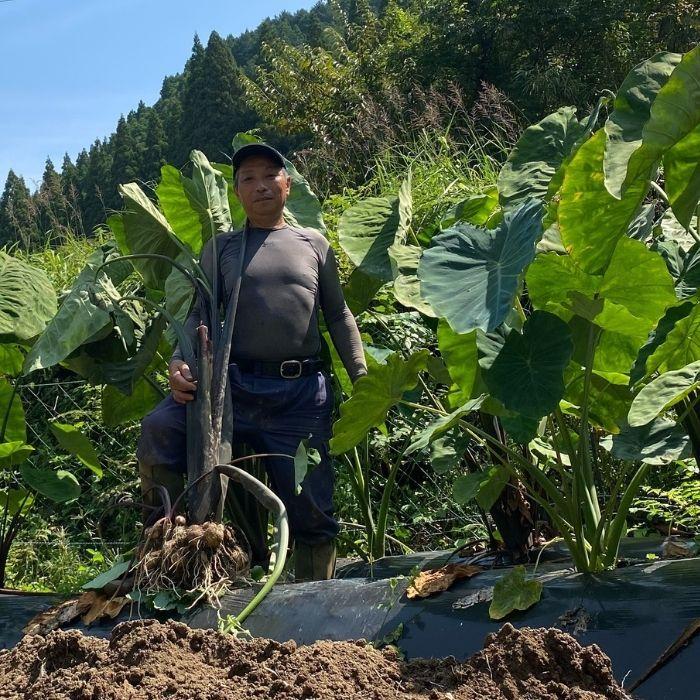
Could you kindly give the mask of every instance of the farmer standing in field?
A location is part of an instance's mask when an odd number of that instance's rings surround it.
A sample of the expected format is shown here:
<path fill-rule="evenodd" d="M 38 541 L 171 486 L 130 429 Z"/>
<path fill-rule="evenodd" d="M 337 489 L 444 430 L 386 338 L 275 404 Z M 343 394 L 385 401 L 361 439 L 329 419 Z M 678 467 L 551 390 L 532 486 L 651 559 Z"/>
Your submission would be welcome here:
<path fill-rule="evenodd" d="M 333 250 L 320 233 L 287 225 L 282 214 L 292 184 L 280 152 L 265 144 L 248 144 L 233 155 L 234 188 L 247 216 L 247 234 L 237 316 L 233 334 L 229 376 L 234 409 L 233 442 L 246 444 L 258 453 L 279 453 L 293 456 L 303 438 L 322 455 L 320 463 L 305 478 L 300 495 L 295 491 L 293 462 L 286 458 L 265 458 L 270 485 L 287 507 L 291 533 L 295 541 L 295 571 L 297 580 L 321 580 L 334 576 L 337 523 L 333 516 L 333 469 L 328 451 L 333 400 L 329 378 L 322 370 L 320 352 L 319 309 L 322 313 L 334 344 L 352 380 L 366 373 L 363 349 L 357 325 L 343 298 Z M 137 452 L 143 491 L 156 484 L 164 485 L 173 496 L 181 493 L 186 469 L 186 402 L 193 400 L 196 385 L 178 347 L 169 364 L 170 394 L 142 422 L 142 433 Z M 216 236 L 223 298 L 229 299 L 237 272 L 242 235 L 233 231 Z M 200 321 L 200 309 L 195 305 L 185 325 L 193 340 Z M 212 271 L 212 240 L 202 250 L 202 269 Z"/>

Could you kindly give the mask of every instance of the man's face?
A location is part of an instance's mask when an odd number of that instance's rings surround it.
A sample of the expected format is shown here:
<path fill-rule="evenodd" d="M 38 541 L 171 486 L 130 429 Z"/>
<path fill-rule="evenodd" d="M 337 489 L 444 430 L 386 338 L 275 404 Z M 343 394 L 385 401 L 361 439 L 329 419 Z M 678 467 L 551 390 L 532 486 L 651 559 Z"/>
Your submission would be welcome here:
<path fill-rule="evenodd" d="M 236 193 L 247 215 L 253 220 L 260 218 L 269 219 L 281 215 L 290 190 L 291 179 L 287 174 L 286 170 L 265 156 L 251 156 L 243 161 L 237 171 Z"/>

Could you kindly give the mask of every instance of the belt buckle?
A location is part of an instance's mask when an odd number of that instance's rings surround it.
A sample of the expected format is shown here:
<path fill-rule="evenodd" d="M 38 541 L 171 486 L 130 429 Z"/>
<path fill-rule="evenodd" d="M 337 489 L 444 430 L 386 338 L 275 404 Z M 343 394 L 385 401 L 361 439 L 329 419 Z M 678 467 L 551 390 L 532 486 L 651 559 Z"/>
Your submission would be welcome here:
<path fill-rule="evenodd" d="M 302 373 L 303 366 L 301 361 L 297 360 L 287 360 L 281 362 L 280 367 L 280 377 L 287 379 L 294 379 L 300 377 Z M 290 366 L 294 368 L 290 373 L 286 368 Z"/>

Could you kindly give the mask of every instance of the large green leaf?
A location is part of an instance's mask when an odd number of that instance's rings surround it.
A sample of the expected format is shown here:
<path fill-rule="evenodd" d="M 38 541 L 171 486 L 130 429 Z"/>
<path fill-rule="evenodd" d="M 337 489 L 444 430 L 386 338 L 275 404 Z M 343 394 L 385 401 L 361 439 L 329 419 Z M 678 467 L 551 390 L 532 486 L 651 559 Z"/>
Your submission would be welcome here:
<path fill-rule="evenodd" d="M 665 153 L 663 161 L 664 165 L 665 187 L 672 208 L 679 222 L 686 228 L 690 228 L 692 218 L 696 213 L 700 196 L 700 124 L 684 138 Z"/>
<path fill-rule="evenodd" d="M 200 217 L 193 207 L 185 190 L 184 177 L 176 167 L 166 164 L 161 169 L 161 179 L 156 189 L 156 194 L 161 208 L 165 216 L 177 238 L 188 246 L 194 254 L 199 255 L 204 242 Z"/>
<path fill-rule="evenodd" d="M 448 472 L 457 465 L 462 458 L 471 440 L 471 436 L 456 428 L 431 442 L 429 448 L 429 460 L 434 471 L 438 474 L 444 474 Z"/>
<path fill-rule="evenodd" d="M 456 333 L 466 333 L 476 328 L 490 332 L 504 321 L 511 309 L 519 287 L 520 275 L 535 256 L 535 245 L 542 233 L 542 205 L 536 201 L 531 201 L 506 214 L 501 225 L 493 231 L 477 228 L 468 224 L 459 224 L 433 238 L 431 247 L 424 253 L 418 271 L 423 296 L 435 311 L 446 318 Z"/>
<path fill-rule="evenodd" d="M 164 215 L 146 195 L 136 183 L 129 183 L 118 187 L 124 201 L 123 219 L 126 242 L 131 253 L 158 254 L 175 259 L 181 250 L 174 232 Z M 147 286 L 153 289 L 163 290 L 165 282 L 172 269 L 171 265 L 165 261 L 145 259 L 134 261 L 134 265 L 142 275 Z"/>
<path fill-rule="evenodd" d="M 118 579 L 128 572 L 131 567 L 132 563 L 131 559 L 126 561 L 118 561 L 110 568 L 82 586 L 82 590 L 100 590 L 109 583 Z"/>
<path fill-rule="evenodd" d="M 557 170 L 586 131 L 585 125 L 580 123 L 576 117 L 574 107 L 563 107 L 526 129 L 511 152 L 499 175 L 498 182 L 498 189 L 502 206 L 507 209 L 511 208 L 530 198 L 546 200 L 550 183 Z"/>
<path fill-rule="evenodd" d="M 692 105 L 686 105 L 682 95 L 678 95 L 680 86 L 672 87 L 670 92 L 664 91 L 674 70 L 681 58 L 680 54 L 661 52 L 637 65 L 626 77 L 619 89 L 614 104 L 614 110 L 606 122 L 605 129 L 608 139 L 605 156 L 605 183 L 610 193 L 619 199 L 631 183 L 638 179 L 647 180 L 652 177 L 654 169 L 665 150 L 678 140 L 677 134 L 688 133 L 682 128 L 693 112 Z M 687 106 L 691 107 L 691 112 L 686 111 Z"/>
<path fill-rule="evenodd" d="M 700 169 L 697 164 L 700 150 L 700 47 L 696 47 L 684 55 L 662 52 L 637 66 L 623 82 L 615 102 L 615 109 L 606 123 L 608 142 L 605 158 L 606 186 L 613 195 L 620 198 L 632 181 L 640 179 L 649 179 L 663 156 L 667 154 L 663 164 L 670 169 L 670 178 L 667 182 L 671 202 L 678 219 L 687 226 L 700 195 Z"/>
<path fill-rule="evenodd" d="M 0 379 L 0 442 L 13 442 L 17 441 L 26 442 L 26 429 L 25 416 L 21 401 L 20 394 L 14 390 L 13 385 L 4 379 Z"/>
<path fill-rule="evenodd" d="M 663 373 L 644 386 L 634 399 L 628 415 L 629 425 L 634 428 L 646 425 L 673 406 L 683 400 L 692 392 L 700 387 L 700 362 L 696 361 L 678 370 L 674 370 Z"/>
<path fill-rule="evenodd" d="M 677 323 L 690 315 L 695 307 L 695 301 L 687 300 L 668 308 L 645 344 L 641 346 L 630 375 L 631 384 L 636 384 L 645 377 L 650 375 L 656 370 L 652 366 L 647 372 L 647 364 L 650 358 L 665 342 L 669 333 L 673 330 Z"/>
<path fill-rule="evenodd" d="M 11 344 L 0 344 L 0 377 L 4 375 L 14 377 L 19 375 L 22 370 L 24 360 L 24 356 L 18 346 Z"/>
<path fill-rule="evenodd" d="M 438 325 L 437 335 L 439 349 L 451 378 L 459 386 L 460 394 L 464 401 L 468 400 L 472 395 L 479 367 L 478 361 L 477 330 L 464 334 L 455 333 L 445 319 L 441 319 Z"/>
<path fill-rule="evenodd" d="M 62 449 L 77 457 L 82 464 L 90 469 L 98 478 L 102 477 L 103 472 L 96 449 L 91 442 L 76 426 L 62 423 L 53 420 L 50 424 L 50 428 L 52 432 Z"/>
<path fill-rule="evenodd" d="M 232 227 L 231 213 L 229 207 L 227 193 L 228 187 L 225 177 L 217 170 L 213 168 L 206 157 L 201 151 L 193 150 L 190 155 L 190 160 L 192 164 L 192 178 L 183 178 L 183 186 L 190 203 L 198 215 L 201 225 L 201 236 L 203 244 L 217 233 L 229 231 Z"/>
<path fill-rule="evenodd" d="M 501 620 L 515 610 L 525 611 L 539 601 L 542 593 L 543 583 L 534 579 L 527 579 L 525 567 L 519 564 L 509 572 L 503 575 L 495 584 L 494 589 L 493 599 L 489 608 L 490 619 Z"/>
<path fill-rule="evenodd" d="M 13 441 L 11 442 L 0 442 L 0 467 L 9 467 L 17 465 L 22 462 L 34 452 L 34 447 L 21 441 Z"/>
<path fill-rule="evenodd" d="M 229 210 L 231 214 L 232 224 L 235 229 L 242 229 L 246 220 L 246 215 L 241 203 L 236 194 L 233 181 L 233 169 L 231 164 L 211 163 L 212 167 L 223 175 L 228 185 L 227 192 Z M 285 209 L 285 217 L 287 217 L 287 212 Z"/>
<path fill-rule="evenodd" d="M 29 492 L 23 489 L 4 489 L 0 491 L 0 514 L 6 513 L 11 517 L 17 514 L 21 510 L 24 515 L 31 507 L 34 501 L 33 495 Z"/>
<path fill-rule="evenodd" d="M 101 406 L 102 412 L 102 419 L 106 427 L 115 427 L 119 425 L 140 419 L 156 406 L 163 396 L 146 379 L 140 379 L 135 383 L 132 395 L 125 395 L 113 386 L 106 385 L 102 392 Z"/>
<path fill-rule="evenodd" d="M 32 339 L 42 332 L 47 322 L 55 315 L 57 307 L 56 294 L 50 281 L 43 271 L 5 253 L 0 250 L 0 342 L 19 342 Z"/>
<path fill-rule="evenodd" d="M 478 226 L 483 226 L 491 229 L 490 223 L 498 209 L 498 190 L 496 186 L 489 186 L 477 194 L 473 194 L 450 209 L 443 217 L 440 223 L 441 229 L 447 229 L 459 222 L 466 222 Z"/>
<path fill-rule="evenodd" d="M 417 310 L 427 316 L 435 317 L 435 313 L 430 306 L 421 296 L 420 283 L 417 272 L 423 250 L 420 246 L 402 244 L 395 241 L 388 249 L 394 280 L 393 288 L 395 298 L 400 304 Z"/>
<path fill-rule="evenodd" d="M 525 323 L 521 334 L 514 331 L 509 334 L 501 351 L 486 374 L 486 382 L 493 396 L 501 401 L 506 408 L 527 417 L 537 419 L 549 414 L 557 407 L 565 389 L 563 374 L 573 351 L 572 337 L 567 324 L 551 313 L 536 310 Z"/>
<path fill-rule="evenodd" d="M 677 320 L 672 328 L 667 332 L 663 341 L 653 351 L 646 361 L 645 374 L 648 376 L 655 372 L 663 373 L 672 370 L 680 369 L 700 359 L 700 304 L 696 303 L 688 315 Z"/>
<path fill-rule="evenodd" d="M 67 502 L 75 499 L 81 494 L 81 488 L 75 476 L 69 472 L 61 470 L 54 471 L 50 469 L 36 468 L 29 464 L 25 464 L 20 467 L 22 478 L 31 488 L 55 502 Z"/>
<path fill-rule="evenodd" d="M 634 428 L 624 424 L 618 434 L 605 436 L 600 442 L 602 447 L 611 453 L 617 459 L 628 461 L 640 461 L 654 465 L 670 464 L 675 461 L 690 456 L 691 448 L 688 436 L 682 426 L 663 418 L 659 418 L 643 426 Z"/>
<path fill-rule="evenodd" d="M 433 421 L 421 431 L 414 435 L 414 439 L 406 449 L 404 454 L 408 455 L 420 450 L 424 449 L 433 441 L 456 426 L 462 417 L 474 411 L 478 410 L 484 400 L 484 396 L 480 396 L 459 407 L 449 414 L 439 417 Z"/>
<path fill-rule="evenodd" d="M 338 236 L 340 245 L 353 263 L 367 274 L 385 281 L 392 280 L 392 272 L 388 249 L 392 244 L 400 224 L 399 211 L 399 198 L 395 196 L 363 199 L 343 213 L 338 224 Z"/>
<path fill-rule="evenodd" d="M 558 218 L 560 232 L 563 244 L 579 267 L 587 273 L 596 274 L 604 272 L 620 238 L 626 235 L 631 222 L 637 213 L 649 186 L 648 180 L 641 179 L 632 181 L 623 200 L 615 199 L 605 188 L 603 168 L 603 159 L 605 144 L 605 133 L 601 130 L 580 147 L 567 166 L 559 193 Z"/>
<path fill-rule="evenodd" d="M 93 253 L 88 259 L 86 266 L 75 281 L 69 294 L 63 301 L 59 310 L 29 352 L 25 360 L 24 370 L 25 374 L 35 370 L 50 367 L 62 361 L 78 348 L 103 336 L 112 329 L 112 318 L 108 312 L 94 303 L 91 293 L 104 288 L 103 285 L 117 286 L 130 274 L 133 268 L 127 261 L 120 261 L 112 264 L 101 272 L 96 283 L 94 282 L 96 269 L 105 262 L 119 256 L 113 245 L 105 245 Z"/>
<path fill-rule="evenodd" d="M 352 397 L 340 406 L 340 417 L 333 427 L 333 437 L 330 443 L 332 453 L 341 454 L 351 449 L 361 441 L 370 429 L 383 423 L 390 408 L 400 401 L 404 393 L 415 387 L 419 372 L 426 368 L 429 354 L 424 349 L 404 360 L 397 354 L 390 355 L 385 364 L 370 364 L 368 374 L 358 379 L 354 384 Z"/>

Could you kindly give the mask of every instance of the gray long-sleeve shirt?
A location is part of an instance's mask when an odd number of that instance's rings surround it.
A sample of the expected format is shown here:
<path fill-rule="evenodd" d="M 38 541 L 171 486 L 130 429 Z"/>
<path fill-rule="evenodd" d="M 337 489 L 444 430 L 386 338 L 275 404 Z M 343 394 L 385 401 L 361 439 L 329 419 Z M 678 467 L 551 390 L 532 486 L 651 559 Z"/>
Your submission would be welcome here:
<path fill-rule="evenodd" d="M 292 227 L 271 230 L 249 227 L 239 301 L 233 335 L 231 358 L 265 361 L 278 361 L 316 356 L 321 348 L 318 311 L 321 310 L 333 342 L 352 381 L 366 372 L 363 348 L 356 322 L 345 302 L 339 280 L 334 253 L 327 240 L 316 231 Z M 228 232 L 217 236 L 221 284 L 220 299 L 229 300 L 237 270 L 241 244 L 241 232 Z M 184 326 L 194 342 L 201 315 L 199 305 L 195 304 Z M 203 249 L 201 262 L 205 273 L 211 276 L 213 247 L 211 239 Z M 177 347 L 172 359 L 183 359 Z"/>

